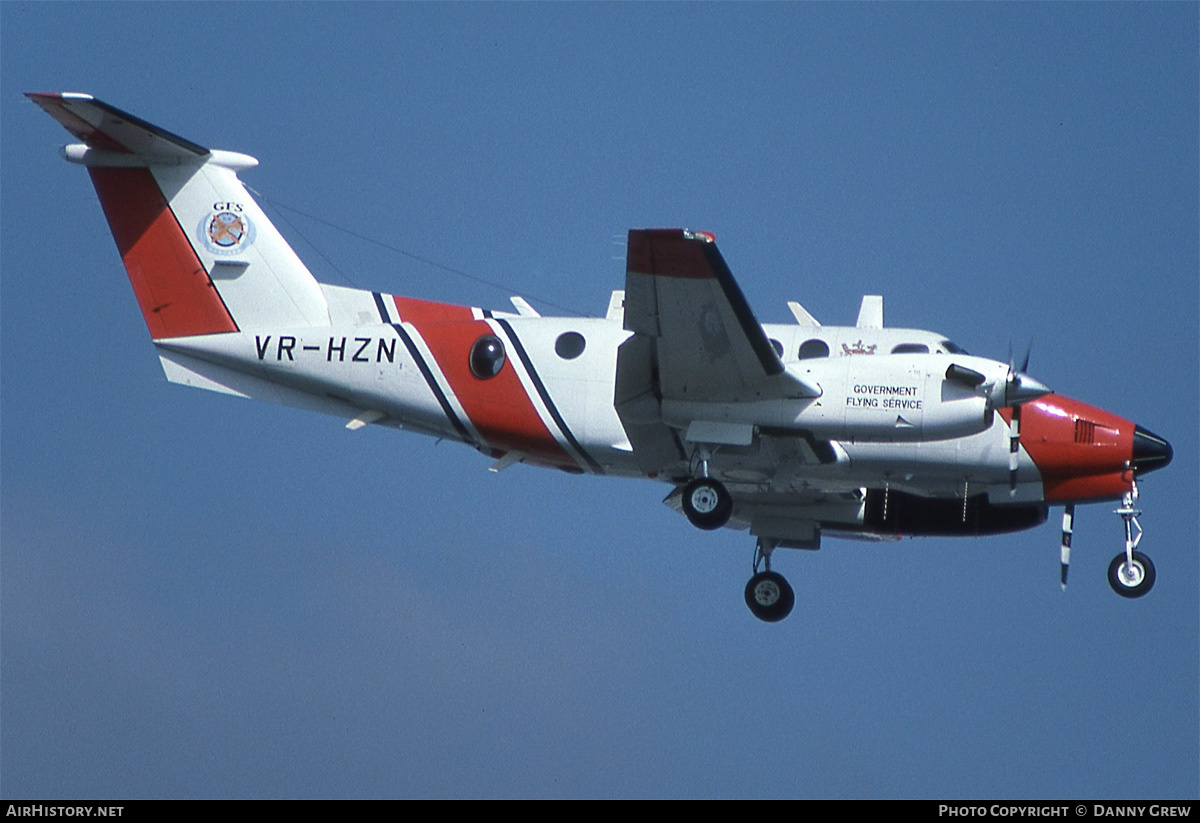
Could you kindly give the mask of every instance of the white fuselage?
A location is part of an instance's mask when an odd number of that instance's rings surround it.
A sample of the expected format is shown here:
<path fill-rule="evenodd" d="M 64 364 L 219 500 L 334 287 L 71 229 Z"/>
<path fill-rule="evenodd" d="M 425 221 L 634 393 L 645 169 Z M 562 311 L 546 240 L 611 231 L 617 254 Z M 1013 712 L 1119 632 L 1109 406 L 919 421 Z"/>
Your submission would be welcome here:
<path fill-rule="evenodd" d="M 682 441 L 675 459 L 650 468 L 635 455 L 613 402 L 618 348 L 630 335 L 618 319 L 533 317 L 428 303 L 324 285 L 332 322 L 327 326 L 272 327 L 156 341 L 171 380 L 317 409 L 353 419 L 464 441 L 490 456 L 592 473 L 645 476 L 676 482 L 688 475 L 691 444 Z M 985 400 L 972 391 L 953 389 L 947 397 L 943 377 L 954 347 L 935 333 L 915 330 L 765 325 L 768 338 L 778 342 L 784 365 L 821 388 L 821 396 L 739 403 L 662 403 L 662 422 L 670 428 L 698 418 L 748 425 L 755 430 L 749 444 L 715 444 L 710 471 L 742 494 L 852 490 L 883 485 L 924 494 L 962 495 L 965 483 L 975 492 L 1002 492 L 1003 503 L 1041 500 L 1038 470 L 1022 452 L 1015 492 L 1010 489 L 1008 428 L 985 409 Z M 507 356 L 499 376 L 480 380 L 467 367 L 469 345 L 486 333 L 499 338 Z M 1006 365 L 957 353 L 952 360 L 999 376 Z M 555 343 L 569 332 L 582 338 L 582 352 L 559 353 Z M 828 351 L 827 356 L 799 357 L 803 353 Z"/>

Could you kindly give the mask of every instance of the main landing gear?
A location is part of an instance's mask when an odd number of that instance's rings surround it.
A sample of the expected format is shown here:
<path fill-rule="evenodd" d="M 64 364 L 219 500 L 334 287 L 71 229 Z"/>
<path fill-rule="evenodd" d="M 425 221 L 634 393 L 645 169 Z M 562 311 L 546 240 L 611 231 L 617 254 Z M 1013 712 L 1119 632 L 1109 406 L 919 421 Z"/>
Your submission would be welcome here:
<path fill-rule="evenodd" d="M 721 482 L 709 476 L 708 463 L 712 453 L 705 447 L 701 447 L 695 456 L 696 463 L 693 467 L 700 474 L 684 486 L 681 497 L 682 510 L 693 526 L 705 530 L 714 530 L 723 526 L 730 520 L 733 510 L 732 496 Z M 766 622 L 777 622 L 788 616 L 793 609 L 795 600 L 794 591 L 783 576 L 770 569 L 770 556 L 776 545 L 774 541 L 767 541 L 761 538 L 756 546 L 753 564 L 753 574 L 745 589 L 745 600 L 751 612 L 758 618 Z"/>
<path fill-rule="evenodd" d="M 696 455 L 699 465 L 699 475 L 685 486 L 682 495 L 682 509 L 688 520 L 696 527 L 705 530 L 715 530 L 725 525 L 730 519 L 733 509 L 732 496 L 721 482 L 709 476 L 708 464 L 711 454 L 707 448 L 701 446 Z"/>
<path fill-rule="evenodd" d="M 745 598 L 747 605 L 754 616 L 766 622 L 777 622 L 788 616 L 793 609 L 795 600 L 794 591 L 783 576 L 770 570 L 770 557 L 774 546 L 760 539 L 755 550 L 753 569 L 754 574 L 748 582 L 745 589 Z M 765 569 L 759 571 L 760 563 Z"/>
<path fill-rule="evenodd" d="M 733 510 L 732 496 L 721 481 L 709 476 L 708 464 L 711 454 L 707 446 L 701 446 L 694 456 L 693 471 L 699 475 L 684 486 L 681 497 L 682 510 L 693 526 L 705 530 L 714 530 L 723 526 L 730 520 Z M 756 546 L 753 564 L 753 574 L 745 587 L 745 600 L 751 612 L 758 618 L 766 622 L 777 622 L 788 616 L 794 607 L 795 598 L 794 591 L 783 576 L 771 570 L 769 560 L 777 542 L 760 538 Z"/>
<path fill-rule="evenodd" d="M 682 496 L 682 508 L 689 521 L 698 528 L 705 530 L 714 530 L 721 527 L 727 523 L 732 513 L 732 497 L 723 484 L 712 478 L 702 477 L 693 480 L 685 486 Z"/>

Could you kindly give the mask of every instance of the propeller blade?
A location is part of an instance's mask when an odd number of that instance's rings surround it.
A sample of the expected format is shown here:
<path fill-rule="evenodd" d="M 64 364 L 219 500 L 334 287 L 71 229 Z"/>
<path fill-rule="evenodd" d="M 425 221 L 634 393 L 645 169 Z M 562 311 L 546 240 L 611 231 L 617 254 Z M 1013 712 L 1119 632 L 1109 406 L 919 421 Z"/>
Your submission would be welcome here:
<path fill-rule="evenodd" d="M 1020 442 L 1020 432 L 1021 410 L 1020 406 L 1014 406 L 1012 414 L 1009 436 L 1009 489 L 1010 497 L 1015 496 L 1017 484 L 1017 476 Z"/>
<path fill-rule="evenodd" d="M 1069 504 L 1064 509 L 1062 524 L 1062 533 L 1060 554 L 1061 566 L 1061 587 L 1065 591 L 1067 583 L 1071 544 L 1073 532 L 1074 504 Z"/>

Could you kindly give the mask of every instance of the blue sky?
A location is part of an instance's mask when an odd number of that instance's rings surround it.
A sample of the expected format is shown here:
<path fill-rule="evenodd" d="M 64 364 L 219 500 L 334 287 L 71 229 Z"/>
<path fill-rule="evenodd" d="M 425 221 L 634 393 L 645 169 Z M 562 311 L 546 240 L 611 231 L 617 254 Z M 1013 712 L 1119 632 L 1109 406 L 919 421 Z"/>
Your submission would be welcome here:
<path fill-rule="evenodd" d="M 1 271 L 0 276 L 0 793 L 7 797 L 394 796 L 1196 797 L 1200 770 L 1200 553 L 1197 546 L 1198 268 L 1198 7 L 1194 4 L 488 4 L 0 4 Z M 511 292 L 600 315 L 623 278 L 622 238 L 629 227 L 680 226 L 711 230 L 761 320 L 786 323 L 790 298 L 827 323 L 853 323 L 861 293 L 884 293 L 888 325 L 937 329 L 976 353 L 1001 358 L 1033 341 L 1032 374 L 1058 391 L 1120 414 L 1172 440 L 1175 463 L 1142 484 L 1143 548 L 1158 565 L 1152 595 L 1131 603 L 1110 592 L 1104 571 L 1122 544 L 1121 522 L 1106 504 L 1078 509 L 1070 588 L 1058 590 L 1058 510 L 1036 531 L 979 540 L 928 539 L 881 545 L 827 540 L 821 550 L 776 559 L 797 590 L 797 609 L 780 625 L 759 624 L 741 602 L 754 545 L 744 533 L 700 533 L 660 503 L 666 486 L 513 468 L 496 476 L 472 450 L 373 427 L 350 434 L 334 419 L 171 386 L 165 382 L 86 174 L 56 156 L 69 136 L 20 94 L 82 90 L 204 145 L 254 154 L 263 164 L 243 178 L 264 197 L 510 289 L 494 290 L 286 212 L 281 228 L 322 281 L 503 309 Z"/>

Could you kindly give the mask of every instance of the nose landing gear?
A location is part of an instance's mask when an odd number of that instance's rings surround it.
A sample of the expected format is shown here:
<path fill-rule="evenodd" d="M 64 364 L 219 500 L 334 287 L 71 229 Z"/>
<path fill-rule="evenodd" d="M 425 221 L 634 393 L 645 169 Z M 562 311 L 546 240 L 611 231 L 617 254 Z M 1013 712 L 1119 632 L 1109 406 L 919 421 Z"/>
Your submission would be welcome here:
<path fill-rule="evenodd" d="M 1137 485 L 1134 481 L 1129 492 L 1124 495 L 1121 508 L 1114 510 L 1124 520 L 1126 550 L 1114 558 L 1109 567 L 1108 576 L 1110 585 L 1117 594 L 1127 598 L 1138 598 L 1148 593 L 1154 585 L 1156 574 L 1153 564 L 1147 556 L 1136 550 L 1142 536 L 1142 530 L 1137 518 L 1142 512 L 1135 507 L 1138 495 Z"/>
<path fill-rule="evenodd" d="M 1131 489 L 1124 494 L 1121 507 L 1114 511 L 1123 518 L 1125 529 L 1125 551 L 1113 558 L 1108 570 L 1108 580 L 1112 589 L 1120 596 L 1132 599 L 1142 597 L 1152 589 L 1156 579 L 1155 568 L 1149 557 L 1136 550 L 1142 537 L 1142 531 L 1137 517 L 1142 513 L 1136 506 L 1138 492 L 1136 480 L 1131 483 Z M 1063 517 L 1061 551 L 1061 585 L 1065 591 L 1073 531 L 1074 505 L 1068 504 L 1065 508 Z"/>

